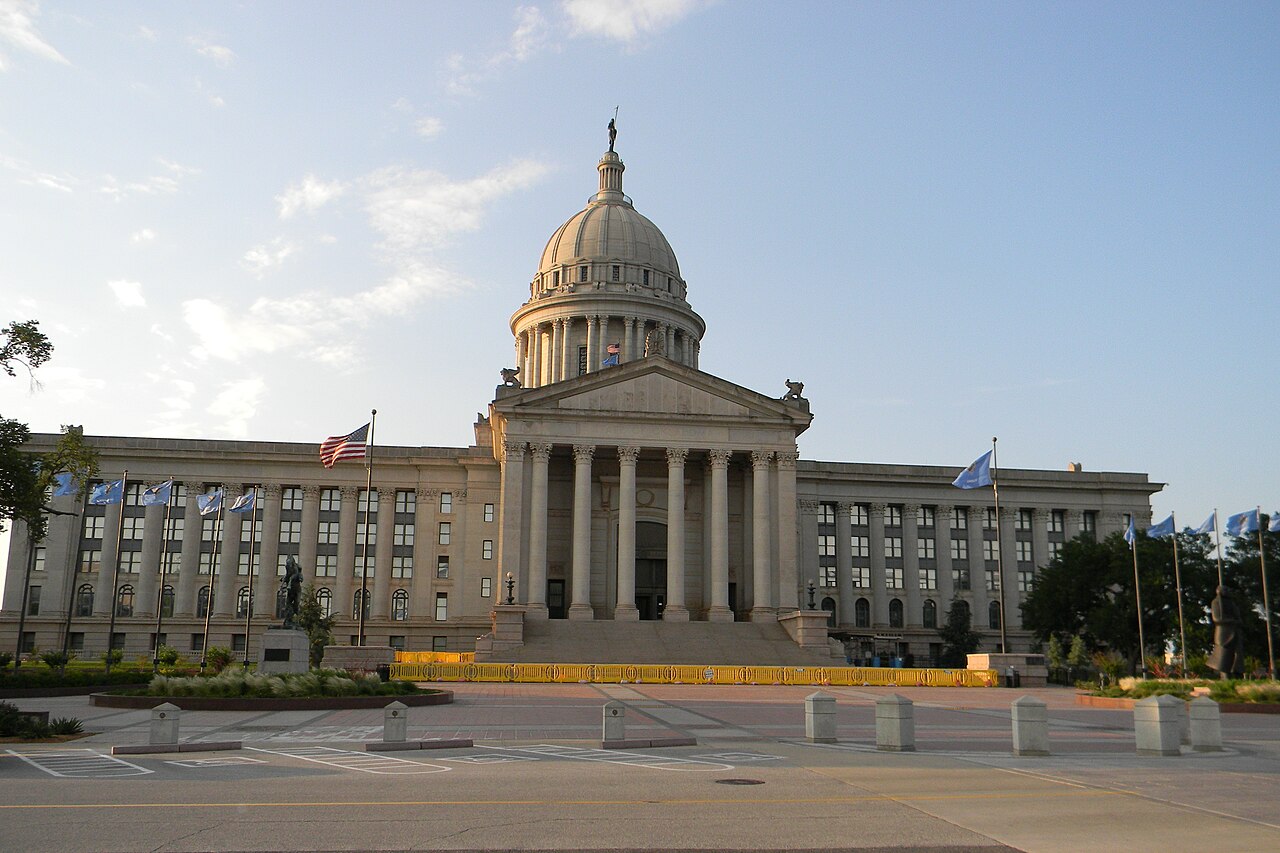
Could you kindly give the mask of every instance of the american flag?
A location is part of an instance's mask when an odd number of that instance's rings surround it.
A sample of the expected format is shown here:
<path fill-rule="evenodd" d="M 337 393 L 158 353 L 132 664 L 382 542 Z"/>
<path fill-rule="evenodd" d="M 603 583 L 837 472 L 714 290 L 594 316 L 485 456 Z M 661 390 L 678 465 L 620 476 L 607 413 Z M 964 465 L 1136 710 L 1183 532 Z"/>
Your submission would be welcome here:
<path fill-rule="evenodd" d="M 320 459 L 325 468 L 331 468 L 338 461 L 346 459 L 357 459 L 366 457 L 366 445 L 370 424 L 365 425 L 348 434 L 329 437 L 320 446 Z"/>
<path fill-rule="evenodd" d="M 612 343 L 607 346 L 607 354 L 612 355 L 616 355 L 620 354 L 620 344 L 616 343 Z"/>

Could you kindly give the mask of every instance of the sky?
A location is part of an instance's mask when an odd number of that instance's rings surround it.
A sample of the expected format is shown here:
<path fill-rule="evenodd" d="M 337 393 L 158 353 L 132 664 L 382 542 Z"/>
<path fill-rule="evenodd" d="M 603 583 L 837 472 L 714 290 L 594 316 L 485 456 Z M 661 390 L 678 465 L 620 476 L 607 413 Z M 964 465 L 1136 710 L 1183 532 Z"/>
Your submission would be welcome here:
<path fill-rule="evenodd" d="M 615 107 L 626 192 L 672 243 L 694 308 L 707 322 L 700 369 L 772 396 L 801 379 L 816 419 L 798 441 L 802 459 L 965 466 L 999 437 L 1001 467 L 1137 471 L 1166 486 L 1152 498 L 1155 515 L 1195 526 L 1212 511 L 1280 506 L 1277 454 L 1266 449 L 1279 415 L 1280 249 L 1280 5 L 1263 3 L 912 3 L 596 0 L 552 2 L 0 2 L 0 323 L 37 318 L 57 349 L 36 379 L 0 377 L 0 413 L 44 432 L 79 423 L 91 434 L 314 442 L 358 427 L 376 407 L 378 444 L 464 446 L 514 354 L 509 318 L 525 298 L 547 238 L 593 194 Z"/>

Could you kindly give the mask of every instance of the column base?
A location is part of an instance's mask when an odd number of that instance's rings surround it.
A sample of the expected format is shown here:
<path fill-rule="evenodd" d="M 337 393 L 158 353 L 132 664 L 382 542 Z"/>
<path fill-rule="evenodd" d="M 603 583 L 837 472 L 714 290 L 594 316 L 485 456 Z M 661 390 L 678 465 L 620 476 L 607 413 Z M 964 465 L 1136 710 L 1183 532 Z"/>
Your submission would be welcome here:
<path fill-rule="evenodd" d="M 735 621 L 735 614 L 729 607 L 722 605 L 713 605 L 708 609 L 707 616 L 707 621 L 712 622 L 731 622 Z"/>
<path fill-rule="evenodd" d="M 546 603 L 530 603 L 526 605 L 526 621 L 533 620 L 542 620 L 544 621 L 549 619 L 549 611 Z"/>
<path fill-rule="evenodd" d="M 637 607 L 633 604 L 627 605 L 620 604 L 615 607 L 613 617 L 614 621 L 639 621 L 639 612 Z"/>
<path fill-rule="evenodd" d="M 584 604 L 572 604 L 568 611 L 567 616 L 570 621 L 590 621 L 594 620 L 594 610 L 590 605 Z"/>
<path fill-rule="evenodd" d="M 748 621 L 755 622 L 776 622 L 778 618 L 778 612 L 777 608 L 769 607 L 756 607 L 748 611 Z"/>
<path fill-rule="evenodd" d="M 661 619 L 665 622 L 686 622 L 690 621 L 690 614 L 687 608 L 683 605 L 667 605 L 664 609 Z"/>

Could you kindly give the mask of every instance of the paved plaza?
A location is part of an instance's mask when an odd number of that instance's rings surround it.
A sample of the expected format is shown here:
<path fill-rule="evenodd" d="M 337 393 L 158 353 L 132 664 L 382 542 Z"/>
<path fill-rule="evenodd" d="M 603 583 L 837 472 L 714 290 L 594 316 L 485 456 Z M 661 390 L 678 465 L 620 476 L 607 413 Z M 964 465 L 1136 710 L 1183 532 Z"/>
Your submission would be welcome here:
<path fill-rule="evenodd" d="M 150 712 L 95 708 L 83 697 L 21 700 L 20 707 L 82 718 L 93 736 L 61 745 L 0 744 L 0 850 L 630 850 L 634 849 L 851 850 L 1267 850 L 1280 849 L 1280 716 L 1222 714 L 1224 751 L 1157 758 L 1136 756 L 1131 712 L 1081 708 L 1067 689 L 827 688 L 837 700 L 838 744 L 809 744 L 804 737 L 804 699 L 814 688 L 770 686 L 449 684 L 455 703 L 409 710 L 409 738 L 472 738 L 474 748 L 365 753 L 363 744 L 382 738 L 382 711 L 184 712 L 182 742 L 242 741 L 239 751 L 111 756 L 111 746 L 147 743 Z M 1027 694 L 1048 703 L 1052 756 L 1020 759 L 1011 755 L 1010 702 Z M 895 691 L 915 702 L 916 753 L 875 751 L 874 700 Z M 600 750 L 602 707 L 609 700 L 624 703 L 628 738 L 695 737 L 697 746 L 638 750 Z"/>

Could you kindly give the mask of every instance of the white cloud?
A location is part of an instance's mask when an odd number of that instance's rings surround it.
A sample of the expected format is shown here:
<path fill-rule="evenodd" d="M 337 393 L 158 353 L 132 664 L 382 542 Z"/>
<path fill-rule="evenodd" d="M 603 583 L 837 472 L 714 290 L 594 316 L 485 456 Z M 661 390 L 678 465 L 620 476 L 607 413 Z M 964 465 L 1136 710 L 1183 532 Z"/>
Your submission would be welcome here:
<path fill-rule="evenodd" d="M 125 308 L 138 307 L 146 307 L 146 301 L 142 293 L 142 287 L 141 282 L 125 280 L 113 280 L 108 282 L 108 285 L 115 295 L 118 305 Z"/>
<path fill-rule="evenodd" d="M 226 383 L 206 409 L 208 413 L 223 420 L 221 431 L 233 438 L 245 438 L 249 433 L 248 425 L 255 413 L 259 402 L 266 390 L 266 384 L 261 377 L 253 377 Z M 216 432 L 218 425 L 213 425 Z"/>
<path fill-rule="evenodd" d="M 134 194 L 152 195 L 172 194 L 179 189 L 183 177 L 199 174 L 200 170 L 160 158 L 156 158 L 168 174 L 160 174 L 152 175 L 140 180 L 122 182 L 111 174 L 104 175 L 97 192 L 119 200 Z"/>
<path fill-rule="evenodd" d="M 156 41 L 158 36 L 158 31 L 144 25 L 140 25 L 136 34 L 141 38 L 148 41 Z"/>
<path fill-rule="evenodd" d="M 443 129 L 443 124 L 440 119 L 433 117 L 424 117 L 415 121 L 415 130 L 419 136 L 429 139 L 439 135 Z"/>
<path fill-rule="evenodd" d="M 165 330 L 159 323 L 150 325 L 149 332 L 170 343 L 174 343 L 174 338 L 168 333 Z"/>
<path fill-rule="evenodd" d="M 628 43 L 643 35 L 660 32 L 708 4 L 705 0 L 562 0 L 561 8 L 569 19 L 572 34 L 599 36 Z"/>
<path fill-rule="evenodd" d="M 220 67 L 225 68 L 230 66 L 238 56 L 231 49 L 222 45 L 212 44 L 198 38 L 191 37 L 186 41 L 193 46 L 198 54 L 211 60 Z"/>
<path fill-rule="evenodd" d="M 282 237 L 277 237 L 268 243 L 261 244 L 250 249 L 243 257 L 241 266 L 260 279 L 267 270 L 281 265 L 285 259 L 295 252 L 297 248 L 294 244 L 286 242 Z"/>
<path fill-rule="evenodd" d="M 484 58 L 472 60 L 458 54 L 451 56 L 446 63 L 451 74 L 446 86 L 453 94 L 471 94 L 475 84 L 494 78 L 508 66 L 526 61 L 545 49 L 555 50 L 556 46 L 550 38 L 550 27 L 539 9 L 535 6 L 521 6 L 515 11 L 516 25 L 505 49 Z"/>
<path fill-rule="evenodd" d="M 71 64 L 64 56 L 41 37 L 35 27 L 35 19 L 39 14 L 39 4 L 33 0 L 0 0 L 0 42 L 6 42 L 13 47 L 44 59 L 64 64 Z M 0 52 L 0 72 L 8 69 L 8 61 L 4 54 Z"/>
<path fill-rule="evenodd" d="M 311 214 L 330 201 L 339 197 L 346 191 L 346 185 L 339 181 L 325 183 L 319 180 L 312 174 L 307 174 L 302 181 L 287 188 L 276 200 L 279 204 L 279 215 L 281 219 L 288 219 L 301 210 Z"/>
<path fill-rule="evenodd" d="M 137 244 L 146 243 L 154 241 L 156 237 L 156 232 L 150 228 L 142 228 L 132 234 L 130 238 L 132 243 Z"/>
<path fill-rule="evenodd" d="M 39 171 L 26 162 L 4 155 L 0 155 L 0 166 L 17 173 L 17 179 L 20 184 L 31 186 L 43 187 L 66 193 L 71 193 L 78 180 L 73 176 L 67 174 L 59 175 Z"/>
<path fill-rule="evenodd" d="M 403 112 L 405 113 L 412 112 L 413 108 L 412 102 L 405 97 L 401 97 L 391 104 L 391 108 L 399 112 Z"/>

